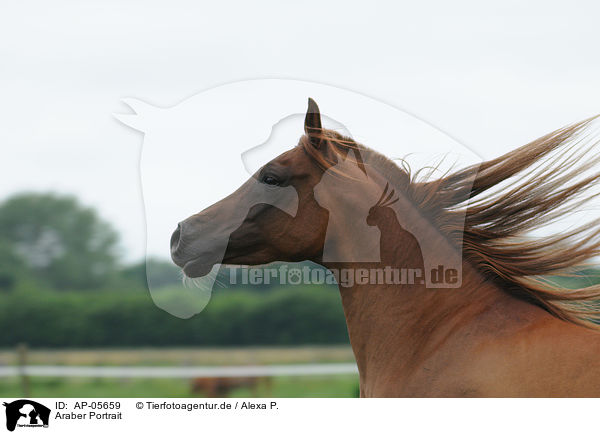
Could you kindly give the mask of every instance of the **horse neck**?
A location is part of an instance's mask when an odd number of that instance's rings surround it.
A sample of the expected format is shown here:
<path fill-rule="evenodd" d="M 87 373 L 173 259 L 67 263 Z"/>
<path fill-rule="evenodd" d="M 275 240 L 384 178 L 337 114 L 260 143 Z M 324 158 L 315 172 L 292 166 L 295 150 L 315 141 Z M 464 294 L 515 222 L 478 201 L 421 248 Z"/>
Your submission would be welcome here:
<path fill-rule="evenodd" d="M 422 283 L 392 284 L 356 284 L 349 288 L 339 287 L 351 342 L 361 374 L 361 381 L 367 376 L 373 377 L 394 369 L 398 376 L 411 371 L 417 361 L 423 359 L 460 325 L 464 325 L 483 312 L 489 309 L 501 299 L 510 298 L 507 294 L 488 281 L 470 264 L 464 263 L 462 271 L 462 286 L 458 288 L 428 288 Z M 423 268 L 423 256 L 415 237 L 401 227 L 397 220 L 385 218 L 378 221 L 377 225 L 381 232 L 381 264 L 352 263 L 324 264 L 331 269 L 365 269 L 389 266 L 396 268 Z M 445 238 L 431 241 L 437 246 L 441 263 L 453 248 Z M 443 237 L 439 232 L 435 231 L 437 237 Z M 383 358 L 382 354 L 390 355 Z"/>
<path fill-rule="evenodd" d="M 454 329 L 457 324 L 466 322 L 493 306 L 498 300 L 508 296 L 492 284 L 483 280 L 475 270 L 468 266 L 463 271 L 463 286 L 459 288 L 427 288 L 422 284 L 387 285 L 357 284 L 348 288 L 340 288 L 342 301 L 351 343 L 362 371 L 382 353 L 397 353 L 406 356 L 394 358 L 395 363 L 403 361 L 408 364 L 412 359 L 417 358 Z"/>
<path fill-rule="evenodd" d="M 380 232 L 380 238 L 379 242 L 380 248 L 380 257 L 381 265 L 385 266 L 387 265 L 401 268 L 424 269 L 422 253 L 418 242 L 414 236 L 403 228 L 398 220 L 396 213 L 390 208 L 384 208 L 375 223 Z"/>

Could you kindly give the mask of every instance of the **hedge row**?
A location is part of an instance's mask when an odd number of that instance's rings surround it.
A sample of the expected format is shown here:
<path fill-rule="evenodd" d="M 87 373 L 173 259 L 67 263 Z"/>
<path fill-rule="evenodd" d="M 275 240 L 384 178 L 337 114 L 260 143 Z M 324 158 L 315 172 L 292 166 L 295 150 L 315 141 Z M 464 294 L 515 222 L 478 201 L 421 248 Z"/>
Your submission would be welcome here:
<path fill-rule="evenodd" d="M 338 292 L 330 287 L 299 288 L 295 287 L 260 292 L 239 290 L 215 294 L 204 311 L 188 320 L 176 318 L 156 307 L 147 292 L 139 291 L 59 292 L 22 290 L 0 294 L 0 347 L 9 347 L 23 342 L 35 347 L 207 346 L 327 344 L 347 342 L 346 327 Z"/>

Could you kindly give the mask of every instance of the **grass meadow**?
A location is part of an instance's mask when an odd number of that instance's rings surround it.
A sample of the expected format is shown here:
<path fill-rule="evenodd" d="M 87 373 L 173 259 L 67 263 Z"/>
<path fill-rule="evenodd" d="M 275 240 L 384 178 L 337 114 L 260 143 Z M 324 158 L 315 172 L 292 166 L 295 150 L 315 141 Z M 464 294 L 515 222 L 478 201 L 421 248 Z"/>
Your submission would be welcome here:
<path fill-rule="evenodd" d="M 28 350 L 27 355 L 27 365 L 126 366 L 217 366 L 354 362 L 350 346 L 340 345 L 327 347 L 309 346 L 304 347 L 220 348 L 188 349 L 176 348 L 155 349 L 151 348 L 130 350 L 121 349 L 81 350 Z M 169 397 L 173 398 L 202 397 L 202 392 L 194 391 L 191 379 L 167 378 L 134 378 L 130 379 L 114 378 L 81 378 L 29 377 L 30 397 Z M 358 395 L 358 375 L 334 375 L 285 377 L 274 377 L 269 380 L 259 379 L 254 387 L 237 387 L 228 392 L 229 397 L 353 397 Z M 23 397 L 24 391 L 22 379 L 18 377 L 0 378 L 0 397 Z M 17 365 L 18 357 L 14 349 L 0 350 L 0 365 Z"/>

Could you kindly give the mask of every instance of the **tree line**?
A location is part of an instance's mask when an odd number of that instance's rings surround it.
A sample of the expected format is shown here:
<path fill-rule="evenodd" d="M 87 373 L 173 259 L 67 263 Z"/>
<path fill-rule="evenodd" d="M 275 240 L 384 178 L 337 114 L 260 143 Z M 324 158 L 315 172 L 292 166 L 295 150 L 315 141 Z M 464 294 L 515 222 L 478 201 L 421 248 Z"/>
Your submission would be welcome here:
<path fill-rule="evenodd" d="M 26 193 L 11 197 L 0 204 L 0 328 L 5 331 L 0 337 L 0 348 L 24 342 L 37 347 L 164 346 L 289 345 L 339 343 L 347 341 L 346 326 L 337 288 L 333 286 L 293 286 L 263 285 L 248 287 L 241 285 L 215 289 L 211 301 L 203 312 L 188 320 L 178 319 L 156 307 L 152 301 L 146 283 L 146 261 L 124 266 L 120 261 L 118 233 L 109 223 L 101 219 L 95 210 L 84 206 L 74 197 L 54 194 Z M 170 263 L 157 260 L 152 265 L 153 273 L 163 274 L 165 283 L 172 282 L 180 271 Z"/>

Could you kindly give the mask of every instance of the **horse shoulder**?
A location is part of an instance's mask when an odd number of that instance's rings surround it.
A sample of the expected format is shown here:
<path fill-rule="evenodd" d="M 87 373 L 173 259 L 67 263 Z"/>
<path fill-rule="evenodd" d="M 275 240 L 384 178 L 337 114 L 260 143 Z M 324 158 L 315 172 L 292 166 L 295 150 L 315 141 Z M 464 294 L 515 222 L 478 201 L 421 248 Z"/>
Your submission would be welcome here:
<path fill-rule="evenodd" d="M 490 336 L 490 341 L 480 344 L 474 356 L 473 373 L 487 396 L 522 396 L 526 397 L 573 396 L 600 396 L 600 332 L 561 320 L 544 311 L 534 309 L 529 319 Z"/>

